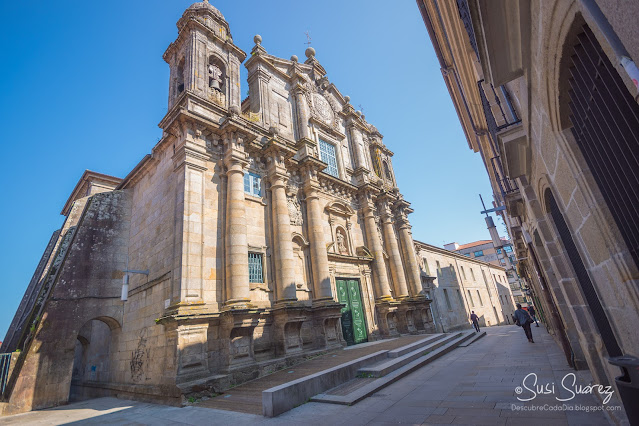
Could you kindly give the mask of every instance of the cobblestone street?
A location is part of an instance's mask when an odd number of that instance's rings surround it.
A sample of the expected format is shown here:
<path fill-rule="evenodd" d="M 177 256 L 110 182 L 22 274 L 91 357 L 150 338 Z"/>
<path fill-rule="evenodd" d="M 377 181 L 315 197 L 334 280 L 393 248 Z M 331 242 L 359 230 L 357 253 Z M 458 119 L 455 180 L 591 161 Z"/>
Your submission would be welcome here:
<path fill-rule="evenodd" d="M 605 415 L 600 411 L 588 413 L 574 410 L 558 411 L 524 411 L 513 407 L 551 406 L 586 407 L 602 405 L 591 395 L 577 395 L 572 401 L 558 402 L 553 395 L 538 396 L 532 401 L 524 403 L 517 401 L 515 391 L 528 373 L 537 373 L 537 385 L 554 382 L 558 393 L 562 377 L 574 371 L 567 367 L 562 353 L 543 327 L 532 329 L 536 344 L 527 343 L 522 330 L 515 326 L 485 328 L 487 336 L 467 347 L 458 349 L 351 407 L 317 403 L 307 403 L 274 419 L 267 419 L 259 416 L 192 406 L 181 408 L 104 398 L 72 404 L 60 408 L 29 413 L 0 419 L 0 424 L 62 424 L 67 423 L 90 424 L 234 424 L 313 424 L 322 425 L 345 424 L 353 425 L 412 424 L 477 424 L 558 425 L 610 424 Z M 590 383 L 588 373 L 577 372 L 578 383 Z M 558 397 L 565 398 L 570 395 L 564 391 Z M 530 397 L 530 393 L 524 390 L 521 396 Z M 617 405 L 614 399 L 607 406 Z"/>

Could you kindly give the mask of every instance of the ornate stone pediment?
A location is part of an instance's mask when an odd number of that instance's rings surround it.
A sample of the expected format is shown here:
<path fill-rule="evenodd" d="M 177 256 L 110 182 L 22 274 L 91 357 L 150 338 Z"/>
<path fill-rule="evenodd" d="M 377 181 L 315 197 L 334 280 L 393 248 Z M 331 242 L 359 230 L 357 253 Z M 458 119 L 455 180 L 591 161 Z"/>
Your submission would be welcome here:
<path fill-rule="evenodd" d="M 348 205 L 340 201 L 333 201 L 328 203 L 325 209 L 327 212 L 341 216 L 350 217 L 354 215 L 355 211 Z"/>

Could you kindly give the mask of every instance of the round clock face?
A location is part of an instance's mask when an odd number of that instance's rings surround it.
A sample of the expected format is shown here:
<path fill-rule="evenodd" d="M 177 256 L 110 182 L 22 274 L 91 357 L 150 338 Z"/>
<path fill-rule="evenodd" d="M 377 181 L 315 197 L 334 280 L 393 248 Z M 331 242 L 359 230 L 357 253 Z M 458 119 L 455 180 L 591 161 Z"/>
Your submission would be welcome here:
<path fill-rule="evenodd" d="M 333 112 L 330 105 L 326 99 L 322 95 L 318 94 L 313 94 L 313 102 L 316 110 L 318 114 L 323 121 L 327 123 L 331 123 L 334 117 Z"/>

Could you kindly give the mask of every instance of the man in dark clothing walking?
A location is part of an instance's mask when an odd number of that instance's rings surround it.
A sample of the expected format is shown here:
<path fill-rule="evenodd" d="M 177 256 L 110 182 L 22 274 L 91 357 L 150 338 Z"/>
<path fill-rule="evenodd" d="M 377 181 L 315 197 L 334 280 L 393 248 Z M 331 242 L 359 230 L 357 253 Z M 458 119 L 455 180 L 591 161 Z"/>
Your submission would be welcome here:
<path fill-rule="evenodd" d="M 526 310 L 522 309 L 521 304 L 517 303 L 517 309 L 514 313 L 516 320 L 517 324 L 523 328 L 525 332 L 527 339 L 528 337 L 529 342 L 534 343 L 530 326 L 533 321 L 530 315 Z"/>
<path fill-rule="evenodd" d="M 471 311 L 471 315 L 470 318 L 477 333 L 478 332 L 480 331 L 478 320 L 479 319 L 477 315 L 473 312 L 475 311 Z"/>
<path fill-rule="evenodd" d="M 536 323 L 536 327 L 539 327 L 538 322 L 536 316 L 536 312 L 534 308 L 535 307 L 531 305 L 528 310 L 528 312 L 532 318 L 535 322 Z"/>

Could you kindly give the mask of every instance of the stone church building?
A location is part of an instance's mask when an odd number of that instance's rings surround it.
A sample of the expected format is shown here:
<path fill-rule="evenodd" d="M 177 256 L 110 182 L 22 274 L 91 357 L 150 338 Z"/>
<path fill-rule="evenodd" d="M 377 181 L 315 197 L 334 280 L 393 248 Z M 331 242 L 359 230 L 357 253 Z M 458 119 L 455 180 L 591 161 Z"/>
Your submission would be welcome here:
<path fill-rule="evenodd" d="M 186 393 L 227 388 L 331 349 L 390 336 L 432 330 L 432 318 L 423 288 L 408 216 L 413 211 L 396 186 L 391 153 L 380 133 L 329 80 L 312 47 L 306 50 L 306 60 L 270 56 L 258 35 L 249 56 L 234 43 L 227 20 L 206 0 L 189 6 L 177 23 L 178 36 L 163 55 L 170 68 L 168 112 L 161 122 L 162 138 L 124 179 L 86 171 L 61 212 L 67 217 L 62 229 L 54 233 L 21 303 L 1 352 L 21 350 L 14 362 L 3 412 L 11 413 L 58 405 L 74 399 L 108 395 L 179 404 Z M 248 97 L 241 100 L 240 66 L 248 68 Z"/>

